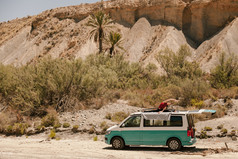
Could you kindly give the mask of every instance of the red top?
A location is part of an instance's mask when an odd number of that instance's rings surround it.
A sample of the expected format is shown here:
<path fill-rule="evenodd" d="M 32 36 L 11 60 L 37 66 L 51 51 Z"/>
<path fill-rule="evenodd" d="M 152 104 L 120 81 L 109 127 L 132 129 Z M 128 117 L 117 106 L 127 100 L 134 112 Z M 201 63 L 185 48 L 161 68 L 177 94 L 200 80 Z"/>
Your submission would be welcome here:
<path fill-rule="evenodd" d="M 165 102 L 166 103 L 162 102 L 159 106 L 158 108 L 161 109 L 163 109 L 169 105 Z"/>

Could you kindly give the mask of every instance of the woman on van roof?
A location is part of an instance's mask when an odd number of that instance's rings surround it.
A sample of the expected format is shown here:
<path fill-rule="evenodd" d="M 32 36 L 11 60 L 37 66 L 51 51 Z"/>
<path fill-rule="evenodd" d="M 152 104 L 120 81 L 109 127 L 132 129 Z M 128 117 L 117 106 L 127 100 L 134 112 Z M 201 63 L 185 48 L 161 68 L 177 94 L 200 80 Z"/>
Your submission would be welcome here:
<path fill-rule="evenodd" d="M 173 102 L 177 102 L 180 100 L 172 99 L 168 99 L 160 103 L 160 104 L 158 108 L 158 112 L 162 112 L 166 111 L 167 107 L 172 104 L 170 103 Z"/>

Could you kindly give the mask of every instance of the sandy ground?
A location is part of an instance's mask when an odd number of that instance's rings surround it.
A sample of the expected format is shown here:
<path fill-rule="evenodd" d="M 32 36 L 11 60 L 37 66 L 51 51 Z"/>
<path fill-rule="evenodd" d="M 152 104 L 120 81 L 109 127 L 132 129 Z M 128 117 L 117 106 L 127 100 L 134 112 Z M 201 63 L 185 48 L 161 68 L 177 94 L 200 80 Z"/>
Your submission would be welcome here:
<path fill-rule="evenodd" d="M 40 134 L 27 137 L 26 136 L 18 137 L 12 137 L 0 136 L 0 159 L 26 159 L 31 158 L 35 159 L 48 158 L 60 159 L 65 158 L 100 158 L 112 159 L 115 158 L 142 159 L 165 158 L 173 159 L 174 158 L 178 159 L 191 158 L 191 159 L 204 158 L 221 159 L 219 158 L 233 159 L 238 158 L 238 141 L 232 141 L 230 137 L 217 138 L 219 137 L 204 139 L 199 139 L 195 145 L 188 147 L 186 147 L 180 151 L 176 152 L 170 152 L 167 147 L 160 146 L 156 147 L 135 146 L 122 150 L 114 150 L 111 146 L 104 143 L 104 135 L 98 135 L 98 141 L 93 141 L 95 134 L 90 135 L 85 133 L 78 133 L 74 134 L 70 129 L 67 131 L 57 132 L 56 137 L 60 137 L 60 140 L 47 140 L 49 134 L 49 130 Z M 118 101 L 120 102 L 105 106 L 98 110 L 87 110 L 78 112 L 73 114 L 71 113 L 65 113 L 60 116 L 61 122 L 69 122 L 72 124 L 78 124 L 83 128 L 90 128 L 90 123 L 94 123 L 96 129 L 100 130 L 100 123 L 105 120 L 109 126 L 116 124 L 104 118 L 108 112 L 113 113 L 123 110 L 128 113 L 138 111 L 138 107 L 128 106 L 124 101 Z M 238 100 L 234 100 L 234 105 L 229 111 L 228 115 L 222 118 L 199 122 L 195 124 L 198 131 L 199 130 L 206 126 L 212 127 L 215 134 L 221 130 L 216 129 L 217 125 L 222 124 L 227 128 L 229 133 L 233 129 L 237 130 L 238 128 L 237 122 Z M 229 149 L 226 149 L 225 143 L 227 143 Z"/>
<path fill-rule="evenodd" d="M 98 136 L 98 141 L 93 141 L 93 135 L 82 134 L 78 133 L 70 137 L 70 139 L 53 140 L 47 141 L 44 136 L 40 136 L 24 137 L 26 136 L 18 137 L 8 137 L 0 136 L 0 158 L 3 159 L 22 159 L 31 158 L 35 159 L 48 158 L 67 158 L 107 158 L 131 158 L 151 159 L 154 158 L 168 158 L 172 159 L 174 158 L 178 159 L 191 158 L 195 159 L 198 158 L 212 158 L 216 159 L 221 158 L 231 159 L 238 158 L 238 141 L 232 141 L 228 138 L 218 139 L 213 139 L 199 140 L 194 146 L 190 147 L 186 147 L 181 151 L 176 152 L 172 152 L 168 151 L 167 147 L 130 147 L 124 150 L 116 150 L 112 149 L 111 145 L 105 144 L 103 140 L 104 136 Z M 228 142 L 227 143 L 229 150 L 225 150 L 225 146 L 224 142 Z"/>

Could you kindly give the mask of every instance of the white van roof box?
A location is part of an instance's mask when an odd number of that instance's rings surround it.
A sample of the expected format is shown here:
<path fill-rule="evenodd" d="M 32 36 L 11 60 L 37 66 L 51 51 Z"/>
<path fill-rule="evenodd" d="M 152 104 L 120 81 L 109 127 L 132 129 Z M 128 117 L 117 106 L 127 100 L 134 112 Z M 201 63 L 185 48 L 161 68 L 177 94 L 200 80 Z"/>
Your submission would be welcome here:
<path fill-rule="evenodd" d="M 201 109 L 199 110 L 195 110 L 181 111 L 175 111 L 178 113 L 192 114 L 197 114 L 206 113 L 210 113 L 215 114 L 216 112 L 216 110 L 215 110 Z"/>
<path fill-rule="evenodd" d="M 144 118 L 144 119 L 149 120 L 169 120 L 171 115 L 171 112 L 162 113 L 158 114 L 158 112 L 153 112 L 155 113 L 142 113 L 142 114 Z"/>
<path fill-rule="evenodd" d="M 169 120 L 172 113 L 173 114 L 177 114 L 175 115 L 182 114 L 197 114 L 208 113 L 215 114 L 216 112 L 216 110 L 201 109 L 199 110 L 189 110 L 183 111 L 167 112 L 159 112 L 161 113 L 155 112 L 137 112 L 133 113 L 134 115 L 139 114 L 143 115 L 144 118 L 148 120 L 156 119 L 159 120 Z"/>

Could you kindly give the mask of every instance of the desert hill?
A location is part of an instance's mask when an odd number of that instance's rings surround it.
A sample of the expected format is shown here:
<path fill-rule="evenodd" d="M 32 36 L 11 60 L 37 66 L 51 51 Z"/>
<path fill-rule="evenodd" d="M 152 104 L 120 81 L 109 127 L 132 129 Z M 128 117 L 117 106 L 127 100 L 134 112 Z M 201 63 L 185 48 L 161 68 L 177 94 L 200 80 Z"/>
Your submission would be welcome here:
<path fill-rule="evenodd" d="M 176 52 L 180 46 L 185 44 L 188 45 L 193 53 L 193 60 L 198 61 L 202 69 L 208 72 L 217 64 L 219 55 L 223 51 L 228 54 L 237 53 L 238 44 L 237 41 L 238 34 L 237 30 L 238 24 L 238 1 L 234 0 L 138 0 L 113 0 L 102 3 L 87 4 L 58 8 L 45 11 L 38 15 L 14 20 L 7 22 L 0 23 L 0 62 L 4 64 L 24 65 L 46 55 L 50 55 L 55 58 L 59 57 L 76 58 L 84 58 L 88 55 L 97 52 L 97 44 L 89 38 L 90 29 L 86 25 L 89 15 L 99 10 L 99 8 L 103 8 L 104 12 L 109 14 L 114 21 L 114 30 L 121 33 L 123 38 L 123 45 L 127 59 L 134 62 L 143 62 L 144 64 L 153 63 L 158 64 L 154 57 L 154 55 L 164 48 L 168 47 Z"/>

